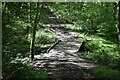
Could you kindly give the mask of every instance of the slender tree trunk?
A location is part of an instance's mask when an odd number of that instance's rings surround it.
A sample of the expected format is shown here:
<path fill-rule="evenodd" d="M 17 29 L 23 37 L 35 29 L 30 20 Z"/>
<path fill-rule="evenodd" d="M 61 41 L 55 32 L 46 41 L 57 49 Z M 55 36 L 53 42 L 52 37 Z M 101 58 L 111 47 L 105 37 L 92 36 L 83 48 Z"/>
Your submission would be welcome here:
<path fill-rule="evenodd" d="M 31 12 L 31 1 L 30 4 L 30 23 L 32 24 Z"/>
<path fill-rule="evenodd" d="M 4 3 L 4 7 L 2 11 L 2 15 L 4 15 L 7 5 L 7 3 Z"/>
<path fill-rule="evenodd" d="M 118 32 L 119 30 L 118 34 L 118 38 L 119 44 L 118 42 L 119 48 L 119 55 L 120 53 L 120 0 L 118 3 L 119 10 L 118 11 Z"/>
<path fill-rule="evenodd" d="M 118 47 L 119 55 L 120 53 L 120 0 L 117 5 L 117 3 L 114 3 L 113 5 L 114 9 L 114 13 L 112 14 L 114 14 L 114 18 L 118 23 L 116 25 L 117 31 L 117 35 Z"/>
<path fill-rule="evenodd" d="M 33 61 L 34 57 L 34 53 L 35 53 L 34 49 L 35 37 L 36 33 L 36 29 L 38 21 L 38 17 L 39 9 L 39 2 L 37 2 L 37 7 L 35 19 L 34 24 L 32 37 L 31 46 L 30 53 L 31 51 L 31 58 Z"/>
<path fill-rule="evenodd" d="M 1 4 L 5 6 L 3 7 L 2 12 L 2 19 L 3 21 L 6 20 L 5 11 L 6 11 L 7 3 L 6 1 L 5 3 Z M 7 18 L 7 21 L 9 21 L 9 18 Z M 3 24 L 4 26 L 4 21 Z M 9 16 L 9 15 L 8 14 L 8 16 Z"/>

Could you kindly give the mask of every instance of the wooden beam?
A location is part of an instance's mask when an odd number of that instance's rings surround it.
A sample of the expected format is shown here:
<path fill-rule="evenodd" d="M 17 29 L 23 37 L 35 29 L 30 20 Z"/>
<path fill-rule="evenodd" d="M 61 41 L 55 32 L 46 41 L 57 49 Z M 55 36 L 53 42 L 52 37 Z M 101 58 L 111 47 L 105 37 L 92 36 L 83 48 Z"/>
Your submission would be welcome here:
<path fill-rule="evenodd" d="M 60 40 L 59 40 L 53 44 L 47 51 L 47 53 L 52 49 L 60 42 L 62 41 Z"/>

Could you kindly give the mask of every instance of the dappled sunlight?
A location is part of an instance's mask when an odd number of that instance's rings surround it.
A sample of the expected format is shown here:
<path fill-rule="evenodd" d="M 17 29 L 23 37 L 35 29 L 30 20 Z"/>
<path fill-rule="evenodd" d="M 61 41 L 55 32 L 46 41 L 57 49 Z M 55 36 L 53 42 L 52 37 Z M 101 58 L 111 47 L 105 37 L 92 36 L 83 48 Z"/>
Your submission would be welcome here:
<path fill-rule="evenodd" d="M 100 66 L 96 64 L 95 64 L 91 61 L 84 59 L 80 58 L 77 54 L 74 54 L 78 51 L 82 44 L 82 40 L 81 42 L 79 41 L 78 43 L 77 39 L 82 37 L 80 35 L 67 28 L 65 28 L 66 24 L 60 24 L 62 23 L 57 24 L 43 24 L 43 26 L 48 27 L 49 27 L 50 30 L 55 33 L 58 39 L 61 40 L 60 42 L 47 53 L 42 54 L 42 55 L 39 59 L 35 59 L 34 61 L 24 63 L 30 66 L 34 67 L 38 69 L 45 70 L 47 73 L 48 71 L 49 77 L 54 78 L 76 78 L 89 77 L 93 77 L 90 72 L 90 69 L 95 68 Z M 48 17 L 54 19 L 57 17 L 53 16 Z M 67 25 L 69 25 L 68 23 Z"/>
<path fill-rule="evenodd" d="M 62 41 L 58 43 L 54 48 L 49 51 L 49 53 L 45 53 L 41 55 L 43 56 L 38 59 L 34 59 L 36 60 L 29 63 L 26 63 L 26 64 L 34 67 L 40 69 L 47 71 L 49 75 L 54 78 L 55 77 L 67 77 L 74 74 L 74 77 L 79 78 L 83 76 L 89 75 L 90 77 L 89 69 L 96 67 L 98 67 L 98 65 L 94 64 L 90 61 L 80 58 L 77 54 L 74 53 L 77 52 L 82 44 L 82 42 L 78 42 L 77 40 L 80 36 L 74 32 L 73 32 L 70 30 L 66 28 L 64 24 L 48 24 L 43 26 L 47 26 L 51 29 L 50 30 L 56 33 L 57 38 L 61 40 Z M 83 69 L 89 70 L 86 73 L 84 70 Z M 63 74 L 64 73 L 66 74 Z"/>
<path fill-rule="evenodd" d="M 64 27 L 66 25 L 64 24 L 43 24 L 43 26 L 52 27 Z"/>
<path fill-rule="evenodd" d="M 17 2 L 13 3 L 3 2 L 1 6 L 3 9 L 2 14 L 3 14 L 2 18 L 3 30 L 2 34 L 3 34 L 2 40 L 3 42 L 2 48 L 3 56 L 2 60 L 3 62 L 3 78 L 9 80 L 9 78 L 17 78 L 17 79 L 21 78 L 29 80 L 29 78 L 35 79 L 42 78 L 47 78 L 47 80 L 51 79 L 60 80 L 64 78 L 80 79 L 84 78 L 85 79 L 92 79 L 97 78 L 103 80 L 105 80 L 101 78 L 112 78 L 116 80 L 120 80 L 119 71 L 109 70 L 108 73 L 106 69 L 110 68 L 114 69 L 119 70 L 120 62 L 119 63 L 120 55 L 118 52 L 118 42 L 120 42 L 119 36 L 120 28 L 120 21 L 118 18 L 117 14 L 120 13 L 120 7 L 120 3 L 116 4 L 117 3 L 109 3 L 101 2 L 89 3 L 82 1 L 84 2 L 65 2 L 67 3 L 59 2 L 49 2 L 45 3 L 44 0 L 42 3 L 36 2 L 37 3 L 32 2 L 32 3 L 28 2 L 24 3 L 24 2 L 19 3 Z M 101 68 L 103 69 L 96 69 Z"/>

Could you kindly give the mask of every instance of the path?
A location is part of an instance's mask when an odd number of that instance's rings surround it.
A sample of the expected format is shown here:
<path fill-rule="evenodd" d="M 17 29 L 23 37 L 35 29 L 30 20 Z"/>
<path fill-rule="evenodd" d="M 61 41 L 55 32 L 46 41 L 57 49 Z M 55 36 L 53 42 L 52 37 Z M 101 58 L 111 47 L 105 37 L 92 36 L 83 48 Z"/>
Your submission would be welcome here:
<path fill-rule="evenodd" d="M 92 78 L 97 77 L 93 75 L 90 71 L 91 67 L 92 68 L 98 67 L 98 65 L 94 64 L 90 61 L 80 58 L 77 54 L 74 53 L 77 52 L 80 46 L 81 46 L 81 42 L 77 42 L 76 39 L 80 37 L 79 35 L 74 32 L 73 32 L 70 30 L 66 28 L 64 24 L 60 24 L 60 23 L 58 24 L 45 24 L 42 26 L 46 26 L 50 28 L 51 30 L 51 31 L 55 32 L 59 40 L 60 38 L 61 42 L 58 43 L 54 48 L 49 51 L 49 53 L 47 53 L 43 54 L 41 58 L 25 64 L 29 65 L 35 67 L 35 68 L 47 71 L 49 75 L 49 78 L 54 78 L 56 79 L 61 78 L 59 79 L 66 78 Z M 59 21 L 55 16 L 50 15 L 56 22 Z"/>
<path fill-rule="evenodd" d="M 90 73 L 90 69 L 98 66 L 92 63 L 92 62 L 81 58 L 76 54 L 74 53 L 77 52 L 80 46 L 81 46 L 81 42 L 77 42 L 76 40 L 79 36 L 75 33 L 71 31 L 68 29 L 64 28 L 64 26 L 58 25 L 60 26 L 56 25 L 51 25 L 50 27 L 52 31 L 54 31 L 57 35 L 57 37 L 62 41 L 58 43 L 54 48 L 49 51 L 49 53 L 47 53 L 43 54 L 41 58 L 29 63 L 26 64 L 30 64 L 28 65 L 32 66 L 39 69 L 47 71 L 49 75 L 49 78 L 57 78 L 55 79 L 62 78 L 90 78 L 95 77 Z M 58 27 L 53 27 L 53 26 L 57 26 Z"/>

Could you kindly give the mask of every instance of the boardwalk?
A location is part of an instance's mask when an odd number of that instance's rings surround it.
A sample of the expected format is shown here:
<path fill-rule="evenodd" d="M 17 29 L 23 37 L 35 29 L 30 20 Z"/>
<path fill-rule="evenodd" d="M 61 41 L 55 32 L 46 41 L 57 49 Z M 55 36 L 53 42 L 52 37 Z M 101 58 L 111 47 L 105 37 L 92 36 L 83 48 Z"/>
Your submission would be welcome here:
<path fill-rule="evenodd" d="M 94 77 L 92 73 L 90 71 L 91 68 L 97 67 L 98 66 L 92 63 L 92 62 L 81 58 L 76 54 L 74 53 L 77 52 L 80 46 L 81 46 L 81 42 L 76 41 L 76 39 L 81 36 L 78 36 L 77 34 L 66 28 L 63 27 L 65 26 L 61 26 L 55 25 L 58 27 L 52 27 L 52 26 L 50 27 L 52 31 L 54 31 L 59 39 L 61 40 L 54 48 L 49 51 L 49 53 L 47 53 L 43 54 L 41 58 L 37 59 L 34 61 L 27 63 L 26 64 L 33 67 L 41 70 L 46 70 L 44 71 L 48 72 L 49 78 L 54 78 L 56 79 L 61 78 L 59 79 L 66 78 L 92 78 Z M 54 24 L 53 26 L 55 26 Z"/>
<path fill-rule="evenodd" d="M 77 39 L 81 37 L 77 34 L 78 33 L 73 32 L 69 29 L 65 28 L 65 25 L 60 23 L 58 19 L 54 16 L 50 15 L 52 18 L 52 19 L 56 20 L 54 21 L 60 24 L 47 24 L 49 23 L 42 25 L 48 27 L 49 27 L 52 32 L 56 33 L 57 38 L 60 40 L 61 40 L 58 44 L 49 51 L 49 53 L 47 53 L 43 54 L 40 58 L 30 62 L 24 63 L 26 64 L 33 67 L 41 70 L 45 70 L 48 74 L 50 79 L 51 78 L 55 78 L 57 80 L 57 79 L 68 78 L 92 78 L 97 77 L 93 75 L 90 70 L 92 68 L 98 67 L 99 66 L 95 64 L 90 61 L 81 58 L 76 54 L 74 53 L 78 51 L 82 43 L 83 42 L 78 42 Z"/>

